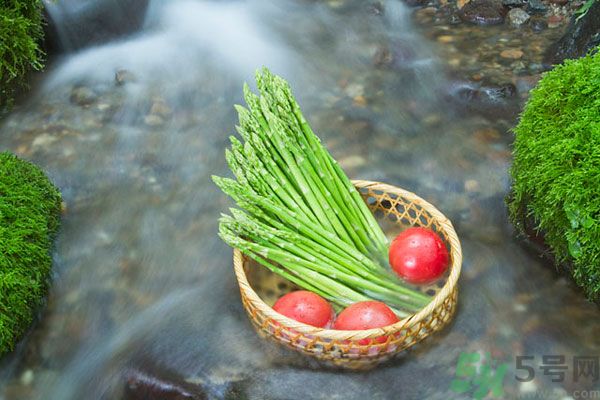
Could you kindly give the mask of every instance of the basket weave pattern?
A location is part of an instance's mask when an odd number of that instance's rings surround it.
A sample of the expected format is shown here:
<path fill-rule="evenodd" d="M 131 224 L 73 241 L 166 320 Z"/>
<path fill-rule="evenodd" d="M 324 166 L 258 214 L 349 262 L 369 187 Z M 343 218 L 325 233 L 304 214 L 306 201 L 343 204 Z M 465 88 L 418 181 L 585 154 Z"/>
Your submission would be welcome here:
<path fill-rule="evenodd" d="M 367 181 L 352 181 L 376 217 L 386 219 L 398 230 L 411 226 L 422 226 L 434 230 L 442 239 L 450 250 L 450 266 L 445 278 L 437 285 L 433 284 L 419 289 L 433 296 L 431 302 L 417 313 L 387 327 L 356 331 L 345 331 L 316 328 L 288 318 L 274 311 L 267 303 L 273 304 L 279 296 L 296 288 L 293 284 L 253 262 L 238 250 L 234 248 L 234 268 L 240 289 L 242 302 L 254 326 L 260 334 L 292 349 L 316 358 L 328 365 L 350 369 L 367 369 L 387 360 L 442 328 L 453 318 L 457 302 L 457 281 L 460 274 L 462 259 L 461 246 L 451 222 L 433 206 L 413 193 L 383 183 Z"/>

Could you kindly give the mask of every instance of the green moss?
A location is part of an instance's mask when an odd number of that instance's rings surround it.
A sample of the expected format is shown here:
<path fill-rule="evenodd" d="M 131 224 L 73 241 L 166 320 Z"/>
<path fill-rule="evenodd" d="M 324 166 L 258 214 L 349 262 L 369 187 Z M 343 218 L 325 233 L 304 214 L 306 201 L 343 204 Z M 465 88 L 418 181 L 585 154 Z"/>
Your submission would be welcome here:
<path fill-rule="evenodd" d="M 532 94 L 515 129 L 514 162 L 511 172 L 513 179 L 513 197 L 509 202 L 511 217 L 521 231 L 526 220 L 532 220 L 543 234 L 559 263 L 572 266 L 569 270 L 577 284 L 583 288 L 592 301 L 600 301 L 600 53 L 575 60 L 569 60 L 544 75 Z"/>
<path fill-rule="evenodd" d="M 59 226 L 61 197 L 58 191 L 39 168 L 8 153 L 0 153 L 0 355 L 13 349 L 14 345 L 29 327 L 47 291 L 49 274 L 51 269 L 51 253 L 52 239 Z"/>
<path fill-rule="evenodd" d="M 17 90 L 25 86 L 24 78 L 27 72 L 41 69 L 44 55 L 40 45 L 43 35 L 42 0 L 0 0 L 0 111 L 10 105 Z"/>

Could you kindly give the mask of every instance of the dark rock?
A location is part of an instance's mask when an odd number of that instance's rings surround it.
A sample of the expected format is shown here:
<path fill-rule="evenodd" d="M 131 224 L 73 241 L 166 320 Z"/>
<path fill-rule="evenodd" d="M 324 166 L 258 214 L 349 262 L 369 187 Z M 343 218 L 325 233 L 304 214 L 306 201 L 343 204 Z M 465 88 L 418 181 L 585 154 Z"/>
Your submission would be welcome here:
<path fill-rule="evenodd" d="M 458 14 L 463 21 L 481 25 L 494 25 L 503 23 L 507 11 L 500 0 L 473 0 L 465 5 L 459 12 Z"/>
<path fill-rule="evenodd" d="M 463 23 L 462 22 L 461 18 L 454 13 L 453 14 L 449 16 L 447 20 L 448 24 L 453 25 L 459 25 L 457 24 Z"/>
<path fill-rule="evenodd" d="M 548 7 L 540 0 L 528 0 L 527 9 L 530 13 L 545 13 L 548 9 Z"/>
<path fill-rule="evenodd" d="M 534 32 L 538 33 L 544 30 L 548 27 L 547 21 L 543 18 L 539 17 L 533 17 L 535 18 L 531 18 L 529 25 Z"/>
<path fill-rule="evenodd" d="M 368 6 L 369 12 L 374 15 L 384 15 L 385 11 L 384 5 L 379 1 L 373 3 Z"/>
<path fill-rule="evenodd" d="M 224 396 L 224 400 L 244 400 L 249 399 L 247 392 L 247 387 L 249 384 L 245 379 L 240 381 L 232 382 L 228 387 L 226 391 Z"/>
<path fill-rule="evenodd" d="M 504 6 L 509 7 L 521 7 L 526 5 L 527 4 L 527 0 L 503 0 L 502 3 Z"/>
<path fill-rule="evenodd" d="M 70 96 L 70 102 L 77 105 L 84 107 L 92 104 L 98 99 L 96 93 L 89 88 L 85 86 L 75 86 L 72 90 Z"/>
<path fill-rule="evenodd" d="M 411 7 L 424 6 L 428 4 L 428 0 L 404 0 L 404 3 Z"/>
<path fill-rule="evenodd" d="M 156 368 L 147 371 L 142 369 L 132 368 L 125 372 L 125 383 L 124 400 L 203 400 L 208 398 L 201 386 L 192 384 L 186 381 L 181 377 L 169 370 L 159 370 Z"/>
<path fill-rule="evenodd" d="M 138 30 L 143 24 L 149 0 L 62 0 L 44 2 L 45 8 L 45 19 L 48 23 L 45 29 L 46 37 L 46 47 L 56 52 L 77 50 L 91 44 L 100 43 L 130 34 Z"/>
<path fill-rule="evenodd" d="M 119 69 L 115 74 L 115 82 L 117 86 L 121 86 L 129 82 L 134 82 L 136 79 L 134 74 L 128 70 L 124 69 Z"/>
<path fill-rule="evenodd" d="M 558 64 L 566 59 L 570 59 L 582 57 L 591 49 L 600 44 L 600 2 L 596 1 L 584 16 L 577 21 L 575 17 L 573 17 L 567 30 L 563 37 L 550 47 L 544 54 L 544 61 L 549 64 Z"/>
<path fill-rule="evenodd" d="M 416 56 L 416 52 L 407 42 L 397 41 L 390 46 L 392 47 L 382 46 L 377 49 L 373 57 L 373 62 L 376 67 L 396 67 L 400 68 L 408 62 L 414 60 Z"/>
<path fill-rule="evenodd" d="M 519 104 L 516 87 L 511 83 L 497 85 L 493 84 L 488 85 L 482 84 L 462 83 L 458 83 L 450 88 L 448 95 L 448 99 L 455 108 L 471 113 L 472 112 L 477 113 L 493 120 L 501 118 L 512 118 L 516 116 L 519 110 Z"/>
<path fill-rule="evenodd" d="M 530 18 L 530 15 L 525 11 L 519 8 L 513 8 L 508 12 L 507 17 L 508 21 L 512 26 L 519 27 L 523 26 Z"/>
<path fill-rule="evenodd" d="M 560 15 L 553 15 L 549 17 L 548 17 L 547 21 L 548 23 L 548 27 L 551 28 L 555 28 L 561 26 L 563 23 L 564 17 Z"/>

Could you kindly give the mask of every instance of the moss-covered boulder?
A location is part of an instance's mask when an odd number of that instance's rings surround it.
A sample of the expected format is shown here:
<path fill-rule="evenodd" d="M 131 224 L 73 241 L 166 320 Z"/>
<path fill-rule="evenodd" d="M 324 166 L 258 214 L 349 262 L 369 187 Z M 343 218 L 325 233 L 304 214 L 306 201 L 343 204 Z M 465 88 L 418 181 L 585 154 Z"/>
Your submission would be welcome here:
<path fill-rule="evenodd" d="M 0 153 L 0 355 L 12 350 L 15 344 L 29 327 L 46 294 L 51 266 L 51 255 L 52 239 L 59 226 L 61 199 L 58 191 L 39 168 L 8 153 Z"/>
<path fill-rule="evenodd" d="M 544 75 L 532 94 L 515 129 L 514 162 L 511 172 L 513 180 L 513 192 L 509 204 L 511 216 L 518 229 L 523 231 L 529 222 L 541 233 L 559 265 L 572 275 L 576 283 L 583 288 L 592 301 L 600 301 L 600 53 L 573 60 L 568 60 Z"/>
<path fill-rule="evenodd" d="M 41 69 L 42 65 L 43 53 L 41 46 L 41 41 L 43 37 L 43 29 L 42 4 L 41 0 L 1 0 L 0 5 L 0 112 L 10 105 L 17 90 L 25 85 L 24 77 L 28 71 Z"/>

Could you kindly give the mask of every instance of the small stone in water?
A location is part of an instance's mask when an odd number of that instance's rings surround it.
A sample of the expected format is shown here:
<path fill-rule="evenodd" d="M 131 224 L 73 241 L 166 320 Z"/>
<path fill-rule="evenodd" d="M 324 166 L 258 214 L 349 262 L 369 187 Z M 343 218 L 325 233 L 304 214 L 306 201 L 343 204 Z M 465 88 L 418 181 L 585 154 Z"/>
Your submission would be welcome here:
<path fill-rule="evenodd" d="M 503 5 L 500 1 L 492 0 L 473 0 L 465 5 L 459 12 L 459 15 L 464 21 L 480 25 L 490 25 L 501 24 L 504 20 L 505 10 Z"/>
<path fill-rule="evenodd" d="M 468 179 L 470 180 L 466 180 L 464 184 L 464 188 L 466 192 L 475 192 L 479 191 L 480 187 L 479 183 L 478 181 L 473 179 Z"/>
<path fill-rule="evenodd" d="M 470 0 L 457 0 L 457 5 L 458 9 L 462 9 L 467 3 L 469 3 Z"/>
<path fill-rule="evenodd" d="M 115 74 L 115 82 L 117 86 L 121 86 L 129 82 L 134 82 L 136 79 L 134 74 L 128 70 L 124 69 L 119 69 Z"/>
<path fill-rule="evenodd" d="M 437 40 L 438 42 L 446 44 L 454 41 L 454 36 L 448 35 L 442 35 L 437 38 Z"/>
<path fill-rule="evenodd" d="M 157 126 L 163 124 L 164 122 L 163 118 L 160 117 L 160 116 L 152 114 L 148 115 L 144 118 L 144 120 L 145 124 L 151 126 Z"/>
<path fill-rule="evenodd" d="M 32 143 L 32 147 L 46 147 L 50 145 L 56 141 L 57 137 L 54 136 L 47 133 L 43 133 L 35 138 Z"/>
<path fill-rule="evenodd" d="M 352 83 L 348 85 L 347 85 L 345 89 L 345 93 L 350 97 L 354 98 L 358 96 L 362 96 L 364 93 L 364 86 L 360 84 L 356 83 Z"/>
<path fill-rule="evenodd" d="M 546 12 L 548 8 L 547 6 L 543 4 L 541 0 L 528 0 L 528 11 L 529 11 L 533 13 L 544 13 Z"/>
<path fill-rule="evenodd" d="M 163 98 L 157 98 L 153 103 L 150 110 L 150 114 L 153 114 L 164 117 L 168 117 L 172 112 L 172 110 Z"/>
<path fill-rule="evenodd" d="M 501 52 L 500 55 L 502 58 L 513 59 L 519 59 L 524 55 L 523 51 L 516 49 L 508 49 Z"/>
<path fill-rule="evenodd" d="M 125 400 L 203 400 L 208 398 L 200 386 L 192 384 L 187 382 L 182 378 L 169 371 L 150 372 L 136 369 L 133 369 L 126 372 L 125 377 L 126 382 L 125 391 Z"/>
<path fill-rule="evenodd" d="M 527 0 L 503 0 L 502 3 L 504 6 L 511 7 L 518 7 L 523 6 L 527 4 Z"/>
<path fill-rule="evenodd" d="M 358 96 L 356 96 L 353 100 L 353 104 L 359 107 L 365 107 L 367 104 L 367 102 L 364 96 L 360 95 Z"/>
<path fill-rule="evenodd" d="M 548 28 L 552 28 L 550 29 L 556 28 L 562 25 L 563 19 L 563 17 L 559 15 L 553 15 L 548 18 Z"/>
<path fill-rule="evenodd" d="M 363 157 L 356 155 L 352 156 L 350 156 L 339 160 L 339 164 L 342 168 L 346 169 L 347 168 L 354 168 L 362 166 L 366 164 L 366 160 Z"/>
<path fill-rule="evenodd" d="M 25 386 L 30 386 L 33 382 L 34 378 L 34 374 L 33 370 L 29 369 L 23 372 L 20 379 L 20 383 Z"/>
<path fill-rule="evenodd" d="M 77 86 L 72 89 L 70 96 L 71 103 L 84 107 L 84 106 L 88 106 L 92 104 L 97 100 L 97 96 L 90 88 L 83 86 Z"/>
<path fill-rule="evenodd" d="M 530 25 L 532 30 L 537 33 L 542 31 L 545 30 L 548 26 L 548 24 L 546 20 L 538 17 L 539 18 L 532 18 L 530 21 Z"/>
<path fill-rule="evenodd" d="M 519 8 L 514 8 L 509 11 L 508 16 L 508 20 L 511 25 L 517 27 L 523 26 L 530 18 L 529 14 L 523 10 Z"/>

